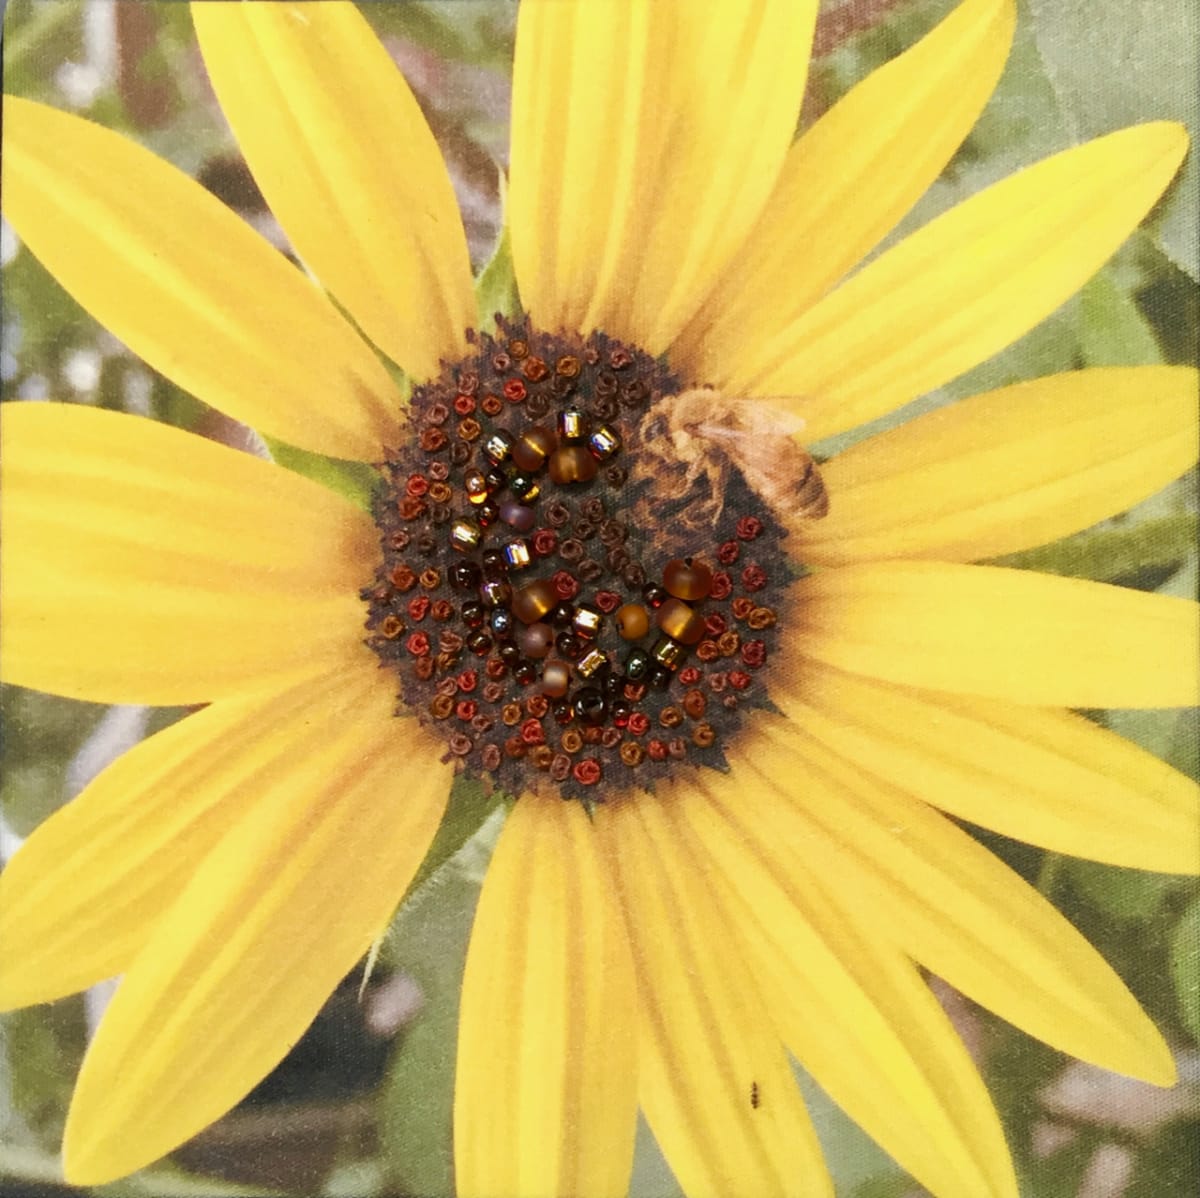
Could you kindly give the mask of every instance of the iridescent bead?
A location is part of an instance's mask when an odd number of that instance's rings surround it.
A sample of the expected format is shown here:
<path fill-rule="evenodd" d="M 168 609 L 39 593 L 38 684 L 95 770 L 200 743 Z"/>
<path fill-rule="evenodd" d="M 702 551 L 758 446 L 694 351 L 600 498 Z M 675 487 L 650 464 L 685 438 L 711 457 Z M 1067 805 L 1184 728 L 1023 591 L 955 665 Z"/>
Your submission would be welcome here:
<path fill-rule="evenodd" d="M 636 640 L 646 635 L 649 629 L 649 615 L 641 604 L 625 604 L 616 612 L 615 619 L 617 629 L 622 638 L 629 640 Z"/>
<path fill-rule="evenodd" d="M 480 585 L 480 595 L 483 602 L 488 608 L 492 608 L 507 605 L 512 597 L 512 587 L 508 582 L 502 579 L 487 579 Z"/>
<path fill-rule="evenodd" d="M 539 469 L 557 446 L 557 441 L 553 432 L 543 426 L 534 426 L 525 430 L 520 439 L 513 447 L 512 460 L 523 471 L 533 471 Z"/>
<path fill-rule="evenodd" d="M 607 704 L 603 695 L 599 690 L 589 687 L 579 691 L 574 700 L 574 709 L 580 720 L 586 723 L 596 725 L 603 721 L 607 712 Z"/>
<path fill-rule="evenodd" d="M 484 503 L 488 496 L 488 490 L 484 473 L 478 469 L 473 469 L 466 472 L 464 476 L 464 484 L 468 498 L 472 504 L 478 505 Z"/>
<path fill-rule="evenodd" d="M 607 663 L 607 658 L 603 651 L 596 647 L 591 647 L 578 661 L 575 667 L 580 676 L 586 679 L 592 679 Z"/>
<path fill-rule="evenodd" d="M 532 560 L 532 556 L 529 544 L 523 539 L 516 539 L 506 544 L 503 551 L 505 559 L 511 569 L 522 569 L 529 566 Z"/>
<path fill-rule="evenodd" d="M 512 436 L 502 430 L 497 430 L 484 442 L 483 449 L 486 456 L 493 464 L 498 465 L 508 459 L 514 447 L 514 440 Z"/>
<path fill-rule="evenodd" d="M 553 643 L 554 637 L 552 629 L 548 625 L 539 622 L 523 626 L 517 633 L 517 644 L 525 656 L 539 659 L 544 657 L 548 654 Z"/>
<path fill-rule="evenodd" d="M 512 613 L 508 608 L 498 607 L 493 610 L 489 623 L 493 634 L 501 638 L 508 637 L 512 633 L 514 625 L 514 618 Z"/>
<path fill-rule="evenodd" d="M 567 665 L 563 662 L 555 660 L 547 663 L 543 669 L 542 684 L 542 689 L 545 694 L 553 698 L 560 698 L 566 694 L 569 686 L 570 678 L 570 673 Z"/>
<path fill-rule="evenodd" d="M 668 637 L 662 637 L 656 642 L 651 651 L 652 658 L 659 665 L 672 671 L 676 670 L 684 658 L 685 651 L 682 645 Z"/>
<path fill-rule="evenodd" d="M 590 435 L 587 441 L 587 446 L 592 456 L 598 461 L 602 462 L 613 456 L 621 446 L 620 438 L 609 426 L 603 426 Z"/>
<path fill-rule="evenodd" d="M 477 548 L 481 540 L 482 532 L 476 524 L 460 518 L 452 524 L 450 531 L 450 539 L 452 547 L 460 552 L 469 552 Z"/>
<path fill-rule="evenodd" d="M 566 445 L 555 450 L 549 460 L 549 475 L 556 484 L 563 485 L 588 482 L 595 477 L 598 468 L 596 461 L 583 446 L 576 445 Z"/>
<path fill-rule="evenodd" d="M 602 613 L 595 608 L 585 604 L 580 604 L 575 609 L 572 619 L 572 627 L 577 636 L 587 639 L 595 639 L 600 629 L 603 618 Z"/>
<path fill-rule="evenodd" d="M 508 484 L 510 490 L 517 500 L 527 503 L 533 502 L 540 495 L 540 486 L 531 475 L 518 473 L 509 477 Z"/>
<path fill-rule="evenodd" d="M 698 643 L 705 633 L 705 622 L 702 616 L 682 600 L 672 597 L 659 608 L 656 614 L 657 627 L 670 638 L 684 645 L 692 645 Z"/>
<path fill-rule="evenodd" d="M 703 599 L 710 593 L 713 576 L 711 568 L 701 561 L 694 558 L 674 559 L 668 562 L 663 573 L 663 585 L 670 594 L 681 600 L 692 601 Z"/>
<path fill-rule="evenodd" d="M 634 682 L 638 682 L 647 678 L 652 664 L 650 656 L 643 648 L 634 648 L 626 657 L 624 667 L 625 673 L 628 679 Z"/>
<path fill-rule="evenodd" d="M 524 623 L 531 624 L 540 620 L 555 609 L 557 602 L 557 594 L 552 582 L 547 579 L 541 579 L 523 586 L 515 592 L 512 602 L 512 611 Z"/>
<path fill-rule="evenodd" d="M 582 441 L 586 435 L 586 421 L 583 413 L 576 409 L 565 409 L 558 414 L 557 421 L 557 430 L 560 443 L 568 445 Z"/>

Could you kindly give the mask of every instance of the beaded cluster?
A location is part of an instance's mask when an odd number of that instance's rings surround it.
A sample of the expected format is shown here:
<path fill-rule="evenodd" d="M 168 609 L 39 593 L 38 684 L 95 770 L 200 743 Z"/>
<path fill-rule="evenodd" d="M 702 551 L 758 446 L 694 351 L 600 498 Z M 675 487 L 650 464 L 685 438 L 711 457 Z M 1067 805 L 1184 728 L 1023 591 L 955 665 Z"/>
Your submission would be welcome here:
<path fill-rule="evenodd" d="M 373 510 L 382 540 L 382 566 L 364 594 L 369 644 L 398 675 L 404 705 L 445 736 L 448 755 L 507 794 L 551 786 L 565 798 L 603 799 L 606 788 L 646 784 L 683 760 L 722 769 L 723 749 L 743 707 L 767 701 L 760 672 L 774 651 L 784 533 L 734 470 L 717 505 L 703 480 L 662 502 L 655 493 L 661 458 L 648 470 L 638 470 L 639 451 L 653 432 L 655 416 L 681 389 L 663 362 L 598 332 L 584 339 L 502 322 L 496 335 L 476 334 L 471 354 L 413 392 L 405 443 L 388 453 Z M 700 544 L 687 511 L 693 503 L 707 514 Z"/>

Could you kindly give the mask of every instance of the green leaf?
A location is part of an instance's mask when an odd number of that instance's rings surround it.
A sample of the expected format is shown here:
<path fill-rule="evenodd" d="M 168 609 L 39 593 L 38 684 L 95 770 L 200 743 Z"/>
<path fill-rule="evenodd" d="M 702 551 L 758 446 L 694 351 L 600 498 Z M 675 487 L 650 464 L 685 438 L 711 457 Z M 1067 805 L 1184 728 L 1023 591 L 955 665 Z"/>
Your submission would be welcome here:
<path fill-rule="evenodd" d="M 475 283 L 479 329 L 486 331 L 494 331 L 496 314 L 513 319 L 520 313 L 520 304 L 512 259 L 509 229 L 506 222 L 494 252 Z"/>
<path fill-rule="evenodd" d="M 1187 908 L 1172 933 L 1170 953 L 1171 967 L 1181 1020 L 1194 1039 L 1200 1044 L 1200 898 L 1196 898 Z"/>
<path fill-rule="evenodd" d="M 1181 885 L 1181 879 L 1072 858 L 1064 860 L 1063 869 L 1077 891 L 1093 906 L 1118 920 L 1139 923 L 1148 923 L 1159 915 L 1166 901 Z"/>
<path fill-rule="evenodd" d="M 366 463 L 332 458 L 298 448 L 272 438 L 263 437 L 273 458 L 279 464 L 329 488 L 368 512 L 379 478 L 374 468 Z"/>
<path fill-rule="evenodd" d="M 416 897 L 421 889 L 445 863 L 462 849 L 500 805 L 500 800 L 489 794 L 479 782 L 459 775 L 454 781 L 446 813 L 426 855 L 410 887 L 404 902 L 409 903 Z"/>
<path fill-rule="evenodd" d="M 1195 69 L 1200 52 L 1200 10 L 1193 0 L 1142 0 L 1137 4 L 1105 5 L 1101 20 L 1094 0 L 1026 0 L 1040 57 L 1070 132 L 1081 141 L 1132 124 L 1153 119 L 1174 119 L 1186 123 L 1194 144 L 1200 135 L 1200 92 L 1196 87 Z M 1200 211 L 1200 165 L 1194 152 L 1186 163 L 1154 223 L 1159 244 L 1171 260 L 1195 280 L 1200 279 L 1200 256 L 1197 244 L 1197 215 Z"/>
<path fill-rule="evenodd" d="M 1157 364 L 1163 359 L 1153 332 L 1130 295 L 1116 284 L 1109 272 L 1104 271 L 1091 280 L 1081 292 L 1081 346 L 1086 364 L 1093 367 Z"/>

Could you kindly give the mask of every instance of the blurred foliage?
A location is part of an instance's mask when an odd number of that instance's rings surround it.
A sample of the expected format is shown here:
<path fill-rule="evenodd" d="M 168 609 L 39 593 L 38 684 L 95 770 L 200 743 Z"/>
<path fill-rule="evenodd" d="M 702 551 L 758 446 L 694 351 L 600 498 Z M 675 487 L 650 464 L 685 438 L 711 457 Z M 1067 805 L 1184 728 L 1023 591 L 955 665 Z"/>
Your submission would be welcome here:
<path fill-rule="evenodd" d="M 497 808 L 477 787 L 460 783 L 433 852 L 384 942 L 361 1002 L 350 978 L 294 1055 L 238 1109 L 178 1157 L 186 1170 L 165 1164 L 104 1190 L 112 1194 L 446 1194 L 452 1185 L 450 1126 L 458 991 L 470 922 L 498 822 Z M 1047 1095 L 1071 1066 L 1058 1054 L 961 1001 L 951 1013 L 974 1045 L 1010 1136 L 1025 1196 L 1076 1198 L 1099 1154 L 1115 1147 L 1133 1160 L 1124 1198 L 1173 1198 L 1196 1192 L 1191 1149 L 1200 1133 L 1200 902 L 1195 883 L 1046 855 L 980 831 L 979 837 L 1050 896 L 1108 957 L 1159 1023 L 1180 1055 L 1186 1083 L 1160 1106 L 1133 1082 L 1121 1092 L 1120 1119 L 1108 1108 L 1056 1111 Z M 890 240 L 1023 165 L 1085 138 L 1136 120 L 1181 119 L 1200 137 L 1194 74 L 1200 55 L 1200 11 L 1192 1 L 1022 0 L 1016 47 L 993 101 L 944 174 Z M 10 0 L 4 22 L 5 90 L 83 113 L 134 138 L 198 178 L 286 252 L 286 240 L 270 218 L 209 91 L 184 4 L 64 0 Z M 477 271 L 480 321 L 514 310 L 517 300 L 502 215 L 515 6 L 507 0 L 408 1 L 363 9 L 413 87 L 450 165 Z M 1196 362 L 1199 171 L 1196 153 L 1149 221 L 1079 295 L 996 358 L 882 421 L 817 447 L 824 455 L 863 435 L 974 392 L 1055 371 L 1095 365 Z M 2 247 L 4 318 L 0 379 L 3 399 L 59 398 L 155 417 L 275 458 L 366 504 L 374 481 L 370 469 L 256 441 L 147 369 L 75 305 L 5 227 Z M 49 1188 L 59 1176 L 56 1153 L 65 1107 L 97 1004 L 95 995 L 8 1016 L 0 1024 L 0 1175 Z M 81 765 L 117 751 L 104 708 L 7 688 L 0 698 L 6 736 L 0 845 L 10 849 L 82 784 Z M 1010 564 L 1178 594 L 1196 593 L 1196 481 L 1194 473 L 1129 513 L 1056 544 L 1004 560 Z M 920 37 L 951 7 L 950 0 L 826 0 L 802 123 L 810 123 L 857 80 Z M 839 1188 L 849 1198 L 913 1198 L 913 1184 L 806 1079 L 802 1079 Z M 1108 726 L 1194 776 L 1200 768 L 1200 732 L 1193 711 L 1090 713 Z M 644 1124 L 640 1130 L 632 1191 L 637 1198 L 676 1198 L 679 1189 Z M 370 1030 L 398 985 L 419 995 L 419 1003 Z M 152 732 L 183 713 L 151 712 L 139 730 Z"/>

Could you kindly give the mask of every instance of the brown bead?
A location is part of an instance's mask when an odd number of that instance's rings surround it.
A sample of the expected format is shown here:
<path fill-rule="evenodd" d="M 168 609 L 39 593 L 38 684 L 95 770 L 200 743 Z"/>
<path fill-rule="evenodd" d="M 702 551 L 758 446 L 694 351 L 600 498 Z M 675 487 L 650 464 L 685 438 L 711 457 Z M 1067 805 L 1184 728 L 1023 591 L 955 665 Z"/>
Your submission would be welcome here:
<path fill-rule="evenodd" d="M 702 722 L 695 727 L 692 734 L 693 743 L 699 747 L 704 748 L 710 747 L 716 741 L 716 733 L 710 723 Z"/>
<path fill-rule="evenodd" d="M 549 652 L 554 642 L 554 630 L 548 625 L 537 621 L 520 629 L 517 635 L 517 642 L 522 653 L 528 657 L 538 659 L 545 657 Z"/>
<path fill-rule="evenodd" d="M 684 697 L 683 704 L 684 709 L 692 719 L 699 719 L 706 713 L 707 699 L 703 692 L 696 687 L 687 691 Z"/>
<path fill-rule="evenodd" d="M 630 640 L 636 640 L 645 636 L 649 629 L 649 617 L 645 608 L 639 604 L 626 604 L 617 611 L 615 616 L 616 626 L 623 639 Z"/>
<path fill-rule="evenodd" d="M 624 741 L 621 745 L 619 750 L 621 759 L 627 767 L 638 767 L 644 758 L 645 751 L 639 743 L 632 741 Z"/>
<path fill-rule="evenodd" d="M 543 426 L 533 426 L 525 431 L 521 437 L 512 448 L 512 460 L 520 468 L 529 472 L 540 468 L 547 458 L 557 446 L 557 439 L 552 430 Z"/>
<path fill-rule="evenodd" d="M 671 595 L 683 600 L 694 601 L 707 597 L 710 592 L 712 584 L 712 569 L 697 558 L 672 559 L 663 570 L 663 585 Z"/>
<path fill-rule="evenodd" d="M 663 632 L 674 640 L 686 645 L 693 645 L 700 641 L 705 632 L 705 622 L 701 615 L 680 599 L 674 597 L 667 600 L 656 612 L 656 624 Z"/>
<path fill-rule="evenodd" d="M 432 701 L 430 705 L 430 712 L 437 719 L 442 720 L 448 718 L 454 709 L 455 703 L 453 698 L 448 695 L 438 694 Z"/>
<path fill-rule="evenodd" d="M 663 708 L 659 716 L 659 721 L 662 726 L 668 728 L 678 727 L 684 721 L 684 714 L 679 708 L 672 705 Z"/>
<path fill-rule="evenodd" d="M 524 586 L 514 592 L 511 602 L 511 608 L 514 615 L 525 624 L 534 624 L 552 610 L 559 600 L 553 583 L 547 579 L 540 579 Z"/>
<path fill-rule="evenodd" d="M 591 480 L 597 473 L 597 463 L 585 447 L 578 445 L 567 445 L 556 449 L 549 457 L 549 472 L 553 481 L 557 484 L 583 483 Z"/>
<path fill-rule="evenodd" d="M 565 695 L 569 687 L 570 679 L 569 669 L 566 663 L 558 660 L 547 662 L 543 672 L 542 689 L 546 695 L 557 698 Z"/>

